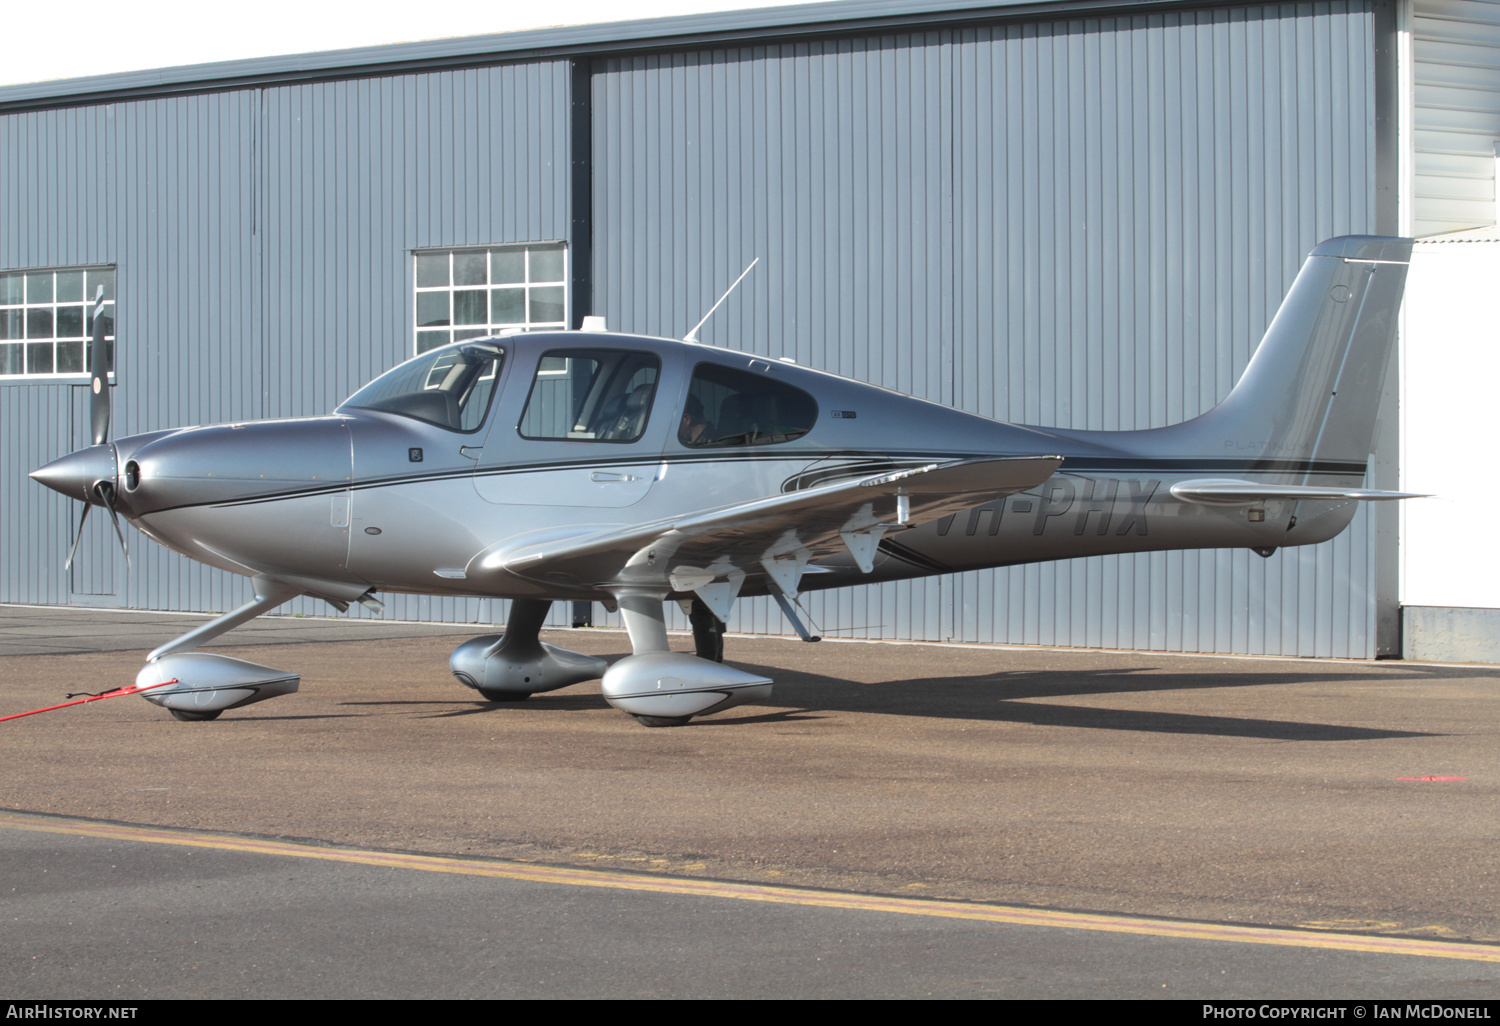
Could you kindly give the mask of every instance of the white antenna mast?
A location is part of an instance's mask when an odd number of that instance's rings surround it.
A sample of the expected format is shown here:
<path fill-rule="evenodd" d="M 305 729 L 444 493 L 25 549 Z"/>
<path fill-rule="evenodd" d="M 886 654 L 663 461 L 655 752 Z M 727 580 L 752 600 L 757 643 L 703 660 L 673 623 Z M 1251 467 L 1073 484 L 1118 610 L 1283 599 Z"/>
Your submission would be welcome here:
<path fill-rule="evenodd" d="M 688 333 L 683 340 L 689 342 L 697 341 L 696 334 L 703 325 L 749 273 L 758 261 L 759 257 L 756 257 L 704 316 Z"/>

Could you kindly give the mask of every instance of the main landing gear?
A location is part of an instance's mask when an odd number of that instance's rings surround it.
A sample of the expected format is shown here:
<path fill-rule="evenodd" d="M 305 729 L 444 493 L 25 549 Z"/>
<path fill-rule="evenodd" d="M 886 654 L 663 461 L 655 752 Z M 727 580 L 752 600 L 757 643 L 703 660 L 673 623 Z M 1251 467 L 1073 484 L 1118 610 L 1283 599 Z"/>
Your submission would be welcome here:
<path fill-rule="evenodd" d="M 667 642 L 664 608 L 666 592 L 644 587 L 624 587 L 614 590 L 632 645 L 633 654 L 614 663 L 603 677 L 603 695 L 612 706 L 631 715 L 645 726 L 679 726 L 694 717 L 770 697 L 772 680 L 722 664 L 722 631 L 700 630 L 701 614 L 693 624 L 698 655 L 670 652 Z"/>
<path fill-rule="evenodd" d="M 602 676 L 605 700 L 647 726 L 678 726 L 694 717 L 770 696 L 771 680 L 722 664 L 724 624 L 697 599 L 690 613 L 697 655 L 669 651 L 664 614 L 665 590 L 625 587 L 614 591 L 632 644 L 632 654 L 613 664 L 541 641 L 539 635 L 551 603 L 546 600 L 513 600 L 505 634 L 480 636 L 464 643 L 451 655 L 450 664 L 456 677 L 491 701 L 512 701 Z"/>
<path fill-rule="evenodd" d="M 458 679 L 490 701 L 520 701 L 534 694 L 553 690 L 603 676 L 608 666 L 605 660 L 575 652 L 541 641 L 538 636 L 552 604 L 550 600 L 519 599 L 512 602 L 505 633 L 480 636 L 465 642 L 452 653 L 449 666 Z"/>

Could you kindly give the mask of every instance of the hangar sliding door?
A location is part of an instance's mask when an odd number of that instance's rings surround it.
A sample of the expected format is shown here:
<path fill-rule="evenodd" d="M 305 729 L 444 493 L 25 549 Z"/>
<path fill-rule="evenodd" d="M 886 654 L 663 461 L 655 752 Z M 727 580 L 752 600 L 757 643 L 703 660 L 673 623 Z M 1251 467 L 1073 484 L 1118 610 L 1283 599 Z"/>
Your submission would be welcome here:
<path fill-rule="evenodd" d="M 593 80 L 594 307 L 617 329 L 681 337 L 754 256 L 762 263 L 700 333 L 704 341 L 824 368 L 1005 420 L 1077 428 L 1128 429 L 1162 425 L 1200 414 L 1229 392 L 1309 249 L 1323 238 L 1375 229 L 1374 15 L 1368 3 L 1327 2 L 999 25 L 613 59 L 596 64 Z M 812 596 L 809 607 L 827 635 L 1179 650 L 1366 657 L 1374 654 L 1375 537 L 1364 513 L 1333 543 L 1263 559 L 1246 551 L 1214 551 L 1105 557 L 874 586 Z M 787 629 L 773 605 L 743 602 L 731 628 L 777 632 Z"/>

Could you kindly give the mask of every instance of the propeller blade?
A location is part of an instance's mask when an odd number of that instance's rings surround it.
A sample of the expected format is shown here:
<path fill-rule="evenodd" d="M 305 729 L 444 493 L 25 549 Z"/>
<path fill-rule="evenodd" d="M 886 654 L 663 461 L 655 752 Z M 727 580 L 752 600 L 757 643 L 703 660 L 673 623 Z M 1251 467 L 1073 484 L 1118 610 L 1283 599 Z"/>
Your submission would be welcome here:
<path fill-rule="evenodd" d="M 96 292 L 90 353 L 91 399 L 91 427 L 94 446 L 103 444 L 108 440 L 111 412 L 111 402 L 108 381 L 108 363 L 104 335 L 104 287 L 101 283 Z"/>
<path fill-rule="evenodd" d="M 96 489 L 111 517 L 116 535 L 120 542 L 127 566 L 127 573 L 131 570 L 128 548 L 114 504 L 114 489 L 106 484 L 101 482 Z"/>
<path fill-rule="evenodd" d="M 84 528 L 92 505 L 85 502 L 82 515 L 79 522 L 75 540 L 70 549 L 65 565 L 65 571 L 70 571 L 75 557 L 81 543 Z"/>

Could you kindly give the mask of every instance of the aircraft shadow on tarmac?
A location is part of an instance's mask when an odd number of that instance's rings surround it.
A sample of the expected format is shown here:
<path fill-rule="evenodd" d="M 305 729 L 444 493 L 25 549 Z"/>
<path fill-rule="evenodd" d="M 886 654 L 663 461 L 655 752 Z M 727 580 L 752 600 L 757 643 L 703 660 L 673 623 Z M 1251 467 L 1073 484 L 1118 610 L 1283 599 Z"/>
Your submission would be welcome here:
<path fill-rule="evenodd" d="M 1144 668 L 1004 671 L 966 676 L 916 678 L 861 684 L 815 674 L 749 665 L 749 669 L 777 677 L 776 700 L 799 704 L 809 711 L 820 709 L 1064 727 L 1245 737 L 1273 740 L 1336 741 L 1441 736 L 1430 732 L 1368 728 L 1326 723 L 1277 720 L 1153 710 L 1128 710 L 1036 702 L 1029 699 L 1109 694 L 1178 691 L 1317 683 L 1346 683 L 1354 679 L 1349 674 L 1303 673 L 1239 673 L 1228 675 L 1147 672 Z M 1414 680 L 1425 675 L 1417 674 L 1400 678 Z"/>
<path fill-rule="evenodd" d="M 1169 711 L 1116 709 L 1037 702 L 1031 699 L 1110 694 L 1186 691 L 1317 683 L 1342 684 L 1360 679 L 1347 673 L 1297 672 L 1213 674 L 1152 672 L 1149 668 L 1003 671 L 952 677 L 929 677 L 862 683 L 780 667 L 735 663 L 777 680 L 772 704 L 793 706 L 768 711 L 752 705 L 693 721 L 691 726 L 740 725 L 826 718 L 821 713 L 837 711 L 1065 727 L 1305 741 L 1348 741 L 1443 736 L 1432 732 L 1357 727 L 1339 724 L 1212 715 Z M 597 694 L 552 693 L 514 702 L 455 699 L 455 709 L 427 713 L 425 718 L 533 712 L 579 712 L 601 709 L 605 701 Z M 1398 678 L 1401 682 L 1455 677 L 1451 669 L 1414 668 Z M 343 702 L 351 706 L 409 706 L 432 710 L 432 701 L 404 700 L 381 702 Z"/>

